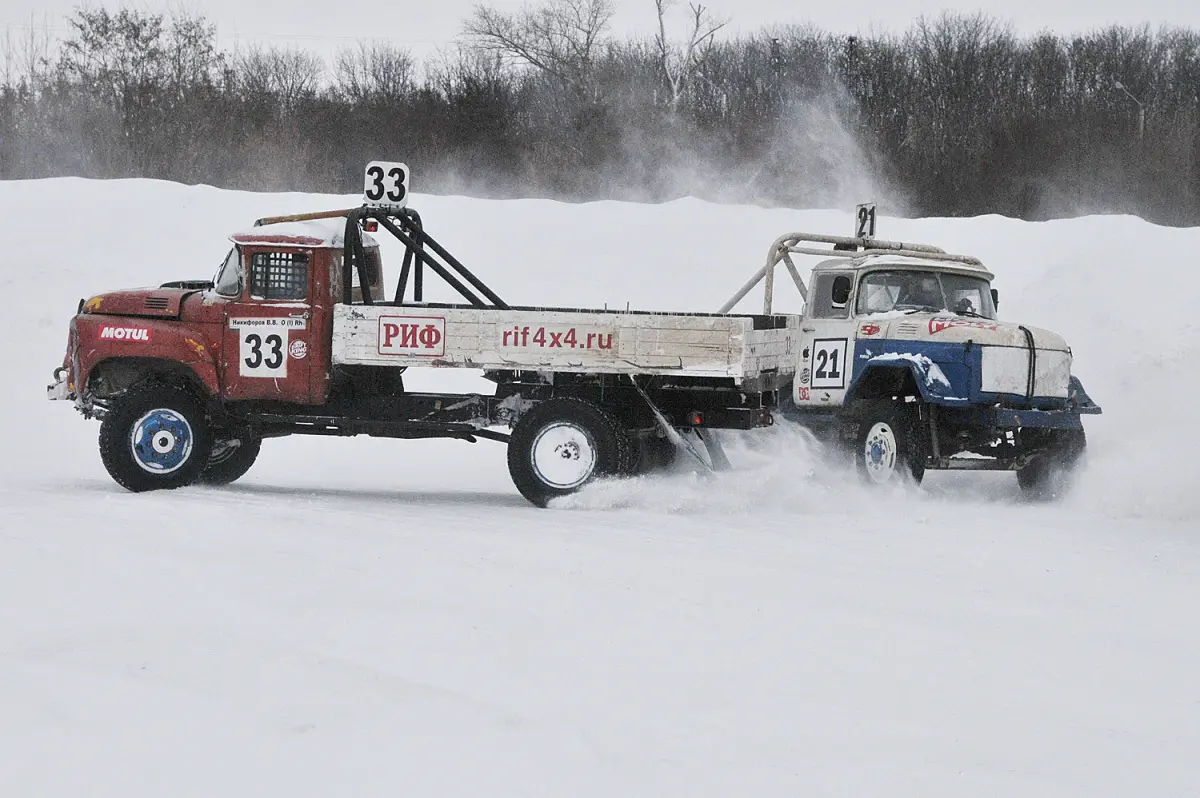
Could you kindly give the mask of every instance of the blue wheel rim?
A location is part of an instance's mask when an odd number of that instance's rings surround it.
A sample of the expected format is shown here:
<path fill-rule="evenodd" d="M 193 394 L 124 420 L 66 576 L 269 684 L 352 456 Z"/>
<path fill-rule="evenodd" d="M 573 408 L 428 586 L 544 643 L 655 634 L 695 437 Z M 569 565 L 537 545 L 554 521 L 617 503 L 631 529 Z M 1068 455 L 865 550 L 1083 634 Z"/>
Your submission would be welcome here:
<path fill-rule="evenodd" d="M 155 474 L 168 474 L 177 470 L 187 463 L 192 453 L 194 437 L 192 429 L 186 418 L 170 409 L 160 408 L 149 411 L 133 425 L 130 441 L 134 461 L 145 471 Z"/>

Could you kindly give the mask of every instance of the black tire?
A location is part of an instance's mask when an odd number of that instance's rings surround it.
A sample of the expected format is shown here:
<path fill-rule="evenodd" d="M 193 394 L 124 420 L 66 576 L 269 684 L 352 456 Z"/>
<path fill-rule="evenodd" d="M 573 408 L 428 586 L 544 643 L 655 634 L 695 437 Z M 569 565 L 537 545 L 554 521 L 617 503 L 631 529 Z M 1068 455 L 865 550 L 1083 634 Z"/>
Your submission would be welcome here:
<path fill-rule="evenodd" d="M 911 404 L 881 404 L 868 409 L 859 425 L 852 452 L 856 470 L 861 480 L 869 486 L 878 487 L 909 482 L 919 485 L 923 479 L 925 471 L 924 452 L 919 434 L 920 424 L 916 406 Z"/>
<path fill-rule="evenodd" d="M 1018 484 L 1025 498 L 1032 501 L 1050 501 L 1062 498 L 1070 488 L 1073 475 L 1082 462 L 1086 451 L 1086 435 L 1082 429 L 1062 431 L 1046 452 L 1042 453 L 1016 472 Z"/>
<path fill-rule="evenodd" d="M 181 388 L 156 382 L 143 382 L 132 387 L 115 399 L 102 421 L 99 438 L 100 454 L 106 470 L 117 483 L 133 492 L 178 488 L 194 482 L 208 461 L 212 443 L 211 429 L 201 404 L 193 394 Z"/>
<path fill-rule="evenodd" d="M 230 484 L 245 475 L 255 462 L 261 450 L 262 439 L 248 436 L 233 439 L 219 440 L 215 442 L 208 461 L 198 477 L 197 482 L 204 485 L 218 486 Z"/>
<path fill-rule="evenodd" d="M 660 437 L 656 433 L 640 436 L 632 442 L 632 454 L 629 471 L 629 475 L 642 475 L 669 468 L 675 462 L 679 451 L 673 442 L 664 436 Z"/>
<path fill-rule="evenodd" d="M 533 504 L 544 508 L 550 500 L 576 492 L 594 479 L 625 474 L 631 469 L 632 447 L 628 434 L 612 416 L 587 401 L 573 398 L 552 398 L 536 405 L 522 416 L 514 428 L 508 445 L 507 456 L 510 475 L 519 492 Z M 564 468 L 551 470 L 560 459 Z"/>

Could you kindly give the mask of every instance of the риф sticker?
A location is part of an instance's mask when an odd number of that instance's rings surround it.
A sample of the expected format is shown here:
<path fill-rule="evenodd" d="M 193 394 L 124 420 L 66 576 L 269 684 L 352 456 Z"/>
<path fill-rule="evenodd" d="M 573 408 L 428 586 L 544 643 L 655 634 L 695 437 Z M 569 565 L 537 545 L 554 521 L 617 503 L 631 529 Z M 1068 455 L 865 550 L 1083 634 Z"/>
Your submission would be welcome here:
<path fill-rule="evenodd" d="M 389 355 L 408 355 L 442 357 L 445 352 L 445 319 L 441 317 L 421 317 L 383 316 L 379 319 L 377 353 Z"/>

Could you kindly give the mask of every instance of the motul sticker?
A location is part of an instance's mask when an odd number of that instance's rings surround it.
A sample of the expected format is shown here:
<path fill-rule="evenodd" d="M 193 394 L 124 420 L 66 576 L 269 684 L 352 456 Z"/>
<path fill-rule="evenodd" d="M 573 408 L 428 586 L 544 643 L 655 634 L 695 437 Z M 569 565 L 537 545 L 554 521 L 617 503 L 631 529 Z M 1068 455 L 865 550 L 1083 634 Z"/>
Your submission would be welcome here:
<path fill-rule="evenodd" d="M 865 323 L 859 326 L 859 337 L 871 337 L 880 333 L 882 328 L 879 324 L 871 323 Z"/>
<path fill-rule="evenodd" d="M 994 331 L 998 329 L 998 325 L 989 322 L 985 320 L 977 320 L 965 318 L 955 317 L 953 318 L 933 318 L 929 320 L 928 326 L 930 334 L 936 334 L 950 328 L 970 328 Z"/>
<path fill-rule="evenodd" d="M 110 340 L 143 343 L 149 343 L 151 340 L 151 332 L 148 328 L 138 327 L 124 327 L 106 326 L 101 328 L 99 336 L 100 340 Z"/>
<path fill-rule="evenodd" d="M 445 317 L 381 316 L 378 321 L 378 354 L 385 355 L 441 357 L 445 355 Z"/>

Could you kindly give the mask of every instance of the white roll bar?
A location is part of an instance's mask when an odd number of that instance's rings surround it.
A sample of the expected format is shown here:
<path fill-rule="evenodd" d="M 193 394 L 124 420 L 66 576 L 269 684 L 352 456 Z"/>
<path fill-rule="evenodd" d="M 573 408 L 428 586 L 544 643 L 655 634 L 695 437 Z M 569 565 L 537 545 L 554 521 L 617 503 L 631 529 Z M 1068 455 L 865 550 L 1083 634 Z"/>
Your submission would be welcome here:
<path fill-rule="evenodd" d="M 887 254 L 914 257 L 982 266 L 982 262 L 974 257 L 947 253 L 940 248 L 930 245 L 881 240 L 800 233 L 791 233 L 780 237 L 771 245 L 766 262 L 734 296 L 722 306 L 718 312 L 727 314 L 761 281 L 765 281 L 763 315 L 772 314 L 775 266 L 781 261 L 785 264 L 802 298 L 807 301 L 807 289 L 791 256 L 797 254 L 847 258 L 857 260 L 870 256 Z M 805 243 L 833 245 L 829 249 L 801 245 Z"/>

